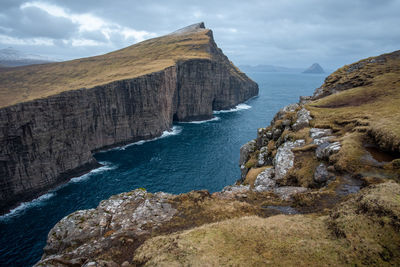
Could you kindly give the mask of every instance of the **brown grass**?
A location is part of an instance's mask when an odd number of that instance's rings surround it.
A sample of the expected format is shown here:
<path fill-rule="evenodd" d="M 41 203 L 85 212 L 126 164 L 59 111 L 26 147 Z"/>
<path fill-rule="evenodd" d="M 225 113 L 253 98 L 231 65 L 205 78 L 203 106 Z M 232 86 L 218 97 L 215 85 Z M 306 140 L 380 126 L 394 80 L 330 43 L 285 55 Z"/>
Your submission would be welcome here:
<path fill-rule="evenodd" d="M 179 60 L 192 59 L 196 58 L 209 59 L 213 56 L 210 53 L 210 42 L 212 42 L 212 35 L 210 30 L 204 29 L 189 34 L 179 35 L 169 35 L 144 41 L 120 50 L 99 56 L 78 59 L 64 62 L 29 66 L 5 69 L 0 72 L 0 107 L 11 105 L 17 103 L 45 97 L 65 91 L 83 88 L 91 88 L 95 86 L 109 83 L 116 80 L 127 79 L 162 70 L 173 65 Z"/>
<path fill-rule="evenodd" d="M 400 236 L 398 232 L 400 209 L 400 186 L 395 183 L 384 183 L 365 190 L 337 207 L 329 216 L 303 215 L 290 216 L 280 215 L 263 219 L 255 216 L 238 218 L 206 225 L 175 234 L 155 237 L 146 241 L 135 253 L 134 262 L 148 266 L 279 266 L 310 266 L 321 265 L 325 266 L 362 265 L 400 265 Z"/>

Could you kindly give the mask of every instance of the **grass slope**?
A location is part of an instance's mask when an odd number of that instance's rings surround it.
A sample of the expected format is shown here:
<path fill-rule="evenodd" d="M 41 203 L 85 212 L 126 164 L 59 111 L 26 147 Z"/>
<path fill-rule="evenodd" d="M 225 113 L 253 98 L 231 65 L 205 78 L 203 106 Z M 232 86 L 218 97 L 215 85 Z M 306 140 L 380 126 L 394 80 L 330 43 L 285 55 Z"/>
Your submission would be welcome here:
<path fill-rule="evenodd" d="M 175 64 L 178 60 L 195 59 L 209 59 L 213 57 L 210 50 L 210 46 L 216 46 L 213 40 L 211 29 L 197 29 L 179 34 L 172 34 L 148 40 L 114 52 L 99 56 L 78 59 L 70 61 L 5 69 L 0 70 L 0 107 L 12 105 L 17 103 L 45 97 L 66 91 L 83 88 L 91 88 L 95 86 L 109 83 L 116 80 L 127 79 L 162 70 Z"/>
<path fill-rule="evenodd" d="M 175 234 L 155 237 L 146 241 L 135 253 L 134 262 L 140 265 L 151 266 L 301 266 L 375 265 L 384 266 L 400 264 L 400 237 L 399 233 L 400 199 L 400 185 L 393 182 L 388 182 L 365 189 L 334 209 L 328 216 L 306 215 L 297 215 L 293 216 L 281 215 L 266 218 L 254 217 L 244 217 L 206 225 Z"/>

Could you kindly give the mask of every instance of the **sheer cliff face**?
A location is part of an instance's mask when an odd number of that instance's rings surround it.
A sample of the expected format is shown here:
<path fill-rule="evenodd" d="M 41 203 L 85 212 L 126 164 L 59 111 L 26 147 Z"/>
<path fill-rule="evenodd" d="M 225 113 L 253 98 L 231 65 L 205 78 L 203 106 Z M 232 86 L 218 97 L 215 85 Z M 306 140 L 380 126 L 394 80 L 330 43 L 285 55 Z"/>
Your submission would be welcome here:
<path fill-rule="evenodd" d="M 122 144 L 155 137 L 171 127 L 174 120 L 183 121 L 207 119 L 212 117 L 212 110 L 230 108 L 258 94 L 258 86 L 245 75 L 235 68 L 217 47 L 213 40 L 211 32 L 198 26 L 177 34 L 183 34 L 183 38 L 190 38 L 193 31 L 196 35 L 203 32 L 208 39 L 207 43 L 201 44 L 200 48 L 208 52 L 208 56 L 199 58 L 194 57 L 176 60 L 174 64 L 158 71 L 132 78 L 111 81 L 105 84 L 86 89 L 70 90 L 49 96 L 0 108 L 0 211 L 4 212 L 10 207 L 22 201 L 31 199 L 48 189 L 88 170 L 98 165 L 92 155 L 93 151 Z"/>

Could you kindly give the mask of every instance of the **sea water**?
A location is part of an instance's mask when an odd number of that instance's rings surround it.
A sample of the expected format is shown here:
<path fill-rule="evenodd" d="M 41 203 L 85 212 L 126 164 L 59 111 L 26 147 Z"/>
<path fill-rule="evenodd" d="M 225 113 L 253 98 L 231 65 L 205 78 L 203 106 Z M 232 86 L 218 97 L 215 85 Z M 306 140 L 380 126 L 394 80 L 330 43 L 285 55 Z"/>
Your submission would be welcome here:
<path fill-rule="evenodd" d="M 207 121 L 175 124 L 172 130 L 165 133 L 159 138 L 153 140 L 141 141 L 121 147 L 98 153 L 94 156 L 103 166 L 79 177 L 74 178 L 68 183 L 30 202 L 24 203 L 9 213 L 0 217 L 0 266 L 30 266 L 40 260 L 49 230 L 63 217 L 79 209 L 95 208 L 101 200 L 108 198 L 112 195 L 142 187 L 151 192 L 163 191 L 177 194 L 199 189 L 206 189 L 212 192 L 220 190 L 225 186 L 233 184 L 240 176 L 238 163 L 240 146 L 256 137 L 257 129 L 268 126 L 270 121 L 276 112 L 285 105 L 298 101 L 299 96 L 312 94 L 314 90 L 322 84 L 326 75 L 291 73 L 247 73 L 259 86 L 259 96 L 252 99 L 230 110 L 214 112 L 214 118 Z"/>

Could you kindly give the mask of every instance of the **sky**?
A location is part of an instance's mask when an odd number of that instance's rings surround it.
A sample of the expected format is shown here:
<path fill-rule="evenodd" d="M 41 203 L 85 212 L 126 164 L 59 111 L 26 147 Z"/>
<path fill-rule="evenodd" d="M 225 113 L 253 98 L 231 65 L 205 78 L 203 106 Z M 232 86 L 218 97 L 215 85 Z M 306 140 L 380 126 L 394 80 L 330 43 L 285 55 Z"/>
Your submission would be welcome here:
<path fill-rule="evenodd" d="M 228 1 L 206 0 L 199 1 L 161 0 L 36 0 L 0 0 L 0 49 L 10 47 L 32 54 L 42 55 L 61 60 L 65 60 L 102 54 L 122 48 L 144 40 L 166 34 L 191 24 L 204 21 L 206 27 L 213 30 L 215 40 L 224 53 L 237 65 L 252 65 L 265 64 L 292 67 L 307 67 L 316 61 L 326 68 L 334 69 L 361 59 L 400 49 L 400 0 L 254 0 Z"/>

